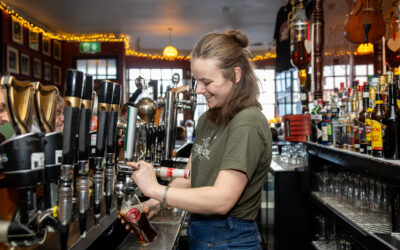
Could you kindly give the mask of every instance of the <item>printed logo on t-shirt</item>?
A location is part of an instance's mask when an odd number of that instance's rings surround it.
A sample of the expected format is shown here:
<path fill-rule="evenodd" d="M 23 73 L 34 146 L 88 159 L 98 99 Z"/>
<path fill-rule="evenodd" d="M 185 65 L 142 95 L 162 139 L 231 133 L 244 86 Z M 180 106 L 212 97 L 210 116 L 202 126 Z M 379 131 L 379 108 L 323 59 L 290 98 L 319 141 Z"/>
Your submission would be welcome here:
<path fill-rule="evenodd" d="M 197 144 L 195 143 L 193 146 L 193 151 L 194 153 L 192 157 L 193 157 L 194 160 L 196 157 L 200 159 L 198 160 L 203 160 L 203 158 L 207 158 L 205 159 L 209 160 L 209 157 L 210 151 L 208 150 L 211 138 L 212 137 L 208 137 L 204 139 L 202 139 L 203 143 L 203 145 Z"/>
<path fill-rule="evenodd" d="M 289 39 L 289 27 L 288 22 L 285 22 L 281 25 L 280 30 L 280 37 L 279 35 L 280 42 L 281 42 L 285 41 Z"/>

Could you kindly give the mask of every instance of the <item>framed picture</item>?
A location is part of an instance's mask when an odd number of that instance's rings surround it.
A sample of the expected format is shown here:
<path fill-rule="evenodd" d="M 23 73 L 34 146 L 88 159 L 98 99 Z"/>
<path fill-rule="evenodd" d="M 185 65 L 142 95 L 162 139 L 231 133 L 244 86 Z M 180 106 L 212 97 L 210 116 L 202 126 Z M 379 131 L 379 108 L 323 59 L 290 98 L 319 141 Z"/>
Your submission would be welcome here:
<path fill-rule="evenodd" d="M 51 81 L 51 77 L 52 71 L 51 64 L 47 62 L 44 62 L 43 71 L 43 77 L 45 81 Z"/>
<path fill-rule="evenodd" d="M 59 60 L 61 60 L 61 42 L 57 40 L 54 40 L 53 43 L 53 55 L 54 59 Z"/>
<path fill-rule="evenodd" d="M 41 79 L 42 77 L 42 66 L 41 59 L 37 58 L 33 58 L 33 76 L 36 78 Z"/>
<path fill-rule="evenodd" d="M 19 53 L 17 49 L 11 46 L 7 46 L 7 72 L 12 73 L 19 74 Z"/>
<path fill-rule="evenodd" d="M 61 68 L 59 66 L 55 66 L 54 64 L 53 69 L 53 82 L 55 85 L 60 86 L 61 84 Z"/>
<path fill-rule="evenodd" d="M 22 53 L 21 54 L 21 74 L 23 75 L 25 75 L 29 76 L 30 74 L 30 56 L 26 54 Z"/>
<path fill-rule="evenodd" d="M 19 44 L 23 44 L 23 26 L 17 20 L 13 15 L 12 17 L 11 26 L 12 41 Z"/>
<path fill-rule="evenodd" d="M 51 39 L 47 37 L 44 37 L 43 35 L 42 40 L 42 53 L 47 56 L 51 56 Z"/>
<path fill-rule="evenodd" d="M 39 51 L 39 33 L 34 32 L 30 31 L 29 32 L 29 48 L 36 51 Z"/>

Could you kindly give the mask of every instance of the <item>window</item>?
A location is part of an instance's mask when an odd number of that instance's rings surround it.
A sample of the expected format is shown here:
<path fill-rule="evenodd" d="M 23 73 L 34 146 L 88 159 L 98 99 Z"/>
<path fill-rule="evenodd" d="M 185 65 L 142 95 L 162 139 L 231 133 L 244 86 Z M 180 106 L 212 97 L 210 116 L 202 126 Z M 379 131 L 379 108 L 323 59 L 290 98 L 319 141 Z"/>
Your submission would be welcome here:
<path fill-rule="evenodd" d="M 117 79 L 117 70 L 116 59 L 77 59 L 76 63 L 77 67 L 77 70 L 84 72 L 85 74 L 92 75 L 95 80 L 108 79 Z"/>
<path fill-rule="evenodd" d="M 183 80 L 183 70 L 176 68 L 177 69 L 163 68 L 164 69 L 156 68 L 152 69 L 148 68 L 132 68 L 127 70 L 127 77 L 129 89 L 129 96 L 131 96 L 136 90 L 135 80 L 140 76 L 144 79 L 147 84 L 151 80 L 158 80 L 158 93 L 164 95 L 165 91 L 166 91 L 167 87 L 172 85 L 172 75 L 176 73 L 180 75 L 180 83 L 179 81 L 178 86 L 184 85 Z"/>
<path fill-rule="evenodd" d="M 274 82 L 275 74 L 275 70 L 269 69 L 256 69 L 255 72 L 258 78 L 260 84 L 259 88 L 260 90 L 259 101 L 262 106 L 263 110 L 262 109 L 263 114 L 267 117 L 268 120 L 274 118 L 275 116 L 275 86 Z"/>
<path fill-rule="evenodd" d="M 290 69 L 290 70 L 283 72 L 275 74 L 276 94 L 276 104 L 279 118 L 285 115 L 290 114 L 301 114 L 300 88 L 298 78 L 298 71 L 295 69 Z"/>
<path fill-rule="evenodd" d="M 323 83 L 324 97 L 323 96 L 324 101 L 329 101 L 329 97 L 333 92 L 334 88 L 340 88 L 340 83 L 343 82 L 345 83 L 345 87 L 351 87 L 350 78 L 350 65 L 329 65 L 323 67 L 323 73 L 324 79 Z M 354 65 L 354 80 L 358 80 L 361 83 L 368 82 L 368 75 L 373 75 L 374 73 L 372 64 Z"/>

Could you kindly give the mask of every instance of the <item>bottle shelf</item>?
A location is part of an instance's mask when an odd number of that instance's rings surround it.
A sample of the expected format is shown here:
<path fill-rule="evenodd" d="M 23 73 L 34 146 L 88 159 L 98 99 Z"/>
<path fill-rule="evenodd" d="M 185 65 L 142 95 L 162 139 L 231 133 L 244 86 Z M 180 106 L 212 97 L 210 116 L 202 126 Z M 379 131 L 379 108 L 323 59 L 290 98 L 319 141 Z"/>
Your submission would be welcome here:
<path fill-rule="evenodd" d="M 339 165 L 353 171 L 360 172 L 363 174 L 373 176 L 381 179 L 392 184 L 398 185 L 400 178 L 400 160 L 389 160 L 382 158 L 376 158 L 369 155 L 337 148 L 330 146 L 326 146 L 319 144 L 311 142 L 306 143 L 308 150 L 309 156 L 315 156 Z"/>
<path fill-rule="evenodd" d="M 318 192 L 312 192 L 310 196 L 310 201 L 330 217 L 334 218 L 335 220 L 342 229 L 351 233 L 357 241 L 373 249 L 399 249 L 400 245 L 400 241 L 395 240 L 391 235 L 391 223 L 389 218 L 384 217 L 384 215 L 380 213 L 375 213 L 358 209 L 342 201 L 335 197 L 322 194 Z M 386 235 L 383 239 L 381 235 Z"/>

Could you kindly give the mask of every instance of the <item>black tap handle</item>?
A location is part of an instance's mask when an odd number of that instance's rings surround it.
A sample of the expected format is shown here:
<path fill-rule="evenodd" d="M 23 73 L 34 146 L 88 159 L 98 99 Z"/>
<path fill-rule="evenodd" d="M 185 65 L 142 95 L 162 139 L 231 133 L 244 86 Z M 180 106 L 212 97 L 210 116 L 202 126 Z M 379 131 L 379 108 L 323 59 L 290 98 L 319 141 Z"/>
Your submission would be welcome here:
<path fill-rule="evenodd" d="M 113 82 L 106 80 L 100 82 L 100 87 L 98 91 L 98 127 L 97 131 L 96 150 L 96 156 L 100 157 L 104 157 L 104 153 L 106 144 L 106 136 L 108 125 L 109 114 L 111 109 L 112 99 L 113 86 Z"/>
<path fill-rule="evenodd" d="M 121 88 L 119 84 L 115 83 L 114 82 L 113 89 L 112 102 L 110 115 L 108 132 L 107 135 L 107 152 L 110 153 L 116 153 L 117 128 L 118 116 L 121 94 Z"/>
<path fill-rule="evenodd" d="M 87 160 L 89 156 L 90 144 L 90 124 L 92 116 L 92 102 L 94 81 L 92 76 L 87 75 L 84 82 L 82 89 L 82 93 L 81 106 L 79 121 L 78 152 L 78 160 Z"/>
<path fill-rule="evenodd" d="M 63 159 L 62 163 L 70 165 L 74 163 L 74 152 L 76 144 L 76 136 L 78 132 L 78 123 L 81 98 L 82 85 L 84 77 L 84 73 L 73 69 L 68 69 L 66 73 L 65 86 L 64 111 L 64 120 L 63 143 Z"/>

